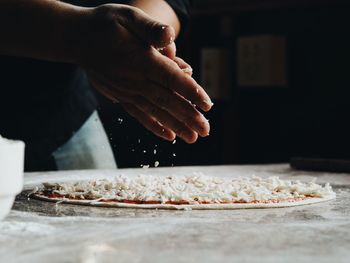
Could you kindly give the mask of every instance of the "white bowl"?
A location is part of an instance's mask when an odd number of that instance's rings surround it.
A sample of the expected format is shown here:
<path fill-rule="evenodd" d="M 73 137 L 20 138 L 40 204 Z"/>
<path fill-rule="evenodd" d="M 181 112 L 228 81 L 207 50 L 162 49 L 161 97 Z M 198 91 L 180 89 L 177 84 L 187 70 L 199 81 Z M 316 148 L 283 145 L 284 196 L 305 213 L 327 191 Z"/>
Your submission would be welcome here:
<path fill-rule="evenodd" d="M 24 159 L 24 143 L 21 141 L 7 140 L 0 136 L 0 220 L 2 220 L 10 211 L 14 201 L 16 195 L 20 193 L 23 187 L 23 181 Z"/>

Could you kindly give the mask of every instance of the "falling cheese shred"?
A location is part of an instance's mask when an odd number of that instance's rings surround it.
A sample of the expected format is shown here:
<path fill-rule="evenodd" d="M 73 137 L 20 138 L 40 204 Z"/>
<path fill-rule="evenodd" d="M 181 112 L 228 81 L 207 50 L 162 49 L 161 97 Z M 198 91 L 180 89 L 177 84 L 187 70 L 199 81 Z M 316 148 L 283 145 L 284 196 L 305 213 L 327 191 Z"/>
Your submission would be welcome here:
<path fill-rule="evenodd" d="M 123 175 L 119 175 L 111 179 L 103 179 L 97 180 L 62 183 L 44 183 L 42 187 L 35 190 L 36 194 L 42 195 L 53 194 L 66 198 L 97 201 L 105 201 L 112 200 L 117 202 L 126 200 L 130 201 L 141 202 L 153 201 L 161 203 L 174 202 L 186 202 L 190 204 L 215 203 L 231 203 L 272 202 L 277 202 L 283 200 L 299 200 L 309 198 L 327 198 L 335 195 L 331 187 L 328 183 L 323 186 L 315 183 L 315 180 L 306 183 L 298 181 L 283 180 L 276 176 L 265 178 L 255 176 L 251 177 L 241 177 L 232 179 L 226 178 L 207 176 L 200 173 L 196 173 L 188 176 L 158 176 L 142 175 L 130 177 Z"/>

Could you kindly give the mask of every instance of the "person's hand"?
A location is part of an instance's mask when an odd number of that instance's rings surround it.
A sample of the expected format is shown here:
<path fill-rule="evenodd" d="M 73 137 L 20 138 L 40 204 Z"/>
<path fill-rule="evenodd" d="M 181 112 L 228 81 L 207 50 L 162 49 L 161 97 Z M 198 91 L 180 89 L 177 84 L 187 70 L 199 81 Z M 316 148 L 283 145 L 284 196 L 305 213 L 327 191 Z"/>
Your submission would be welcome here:
<path fill-rule="evenodd" d="M 187 142 L 192 143 L 196 141 L 198 136 L 207 136 L 209 132 L 209 123 L 197 109 L 197 107 L 207 112 L 212 106 L 211 100 L 202 87 L 198 85 L 189 73 L 189 65 L 179 58 L 171 59 L 169 55 L 162 55 L 157 49 L 165 48 L 165 50 L 171 48 L 175 34 L 171 27 L 156 22 L 139 9 L 123 5 L 116 5 L 110 4 L 91 9 L 82 22 L 80 33 L 75 37 L 79 47 L 76 52 L 76 62 L 85 69 L 93 86 L 104 95 L 112 100 L 121 104 L 126 111 L 153 133 L 167 140 L 173 140 L 177 135 Z"/>
<path fill-rule="evenodd" d="M 190 76 L 192 76 L 193 71 L 190 65 L 184 61 L 184 60 L 179 57 L 176 56 L 176 47 L 175 42 L 173 42 L 167 46 L 163 48 L 159 48 L 158 51 L 165 56 L 171 59 L 178 64 L 182 71 Z"/>

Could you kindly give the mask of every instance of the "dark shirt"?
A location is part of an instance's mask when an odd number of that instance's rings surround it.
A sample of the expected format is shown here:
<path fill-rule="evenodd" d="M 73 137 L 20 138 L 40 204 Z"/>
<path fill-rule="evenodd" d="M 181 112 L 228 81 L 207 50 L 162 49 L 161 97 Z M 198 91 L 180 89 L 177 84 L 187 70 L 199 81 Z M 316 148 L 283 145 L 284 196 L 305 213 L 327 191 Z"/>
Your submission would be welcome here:
<path fill-rule="evenodd" d="M 23 140 L 26 144 L 26 158 L 25 162 L 26 170 L 41 170 L 54 169 L 51 155 L 53 151 L 69 139 L 75 131 L 76 132 L 97 106 L 97 102 L 89 86 L 88 80 L 82 70 L 73 65 L 60 63 L 54 63 L 30 59 L 7 57 L 0 57 L 0 84 L 1 88 L 0 105 L 0 134 L 7 138 Z"/>
<path fill-rule="evenodd" d="M 62 63 L 56 63 L 32 59 L 6 56 L 0 56 L 0 135 L 12 139 L 20 139 L 26 143 L 25 162 L 25 170 L 30 171 L 51 170 L 56 168 L 51 154 L 60 146 L 64 144 L 82 125 L 97 107 L 97 102 L 91 89 L 85 73 L 75 65 Z M 167 1 L 174 9 L 183 24 L 188 13 L 188 2 L 179 0 L 169 0 Z M 70 3 L 83 6 L 95 6 L 105 3 L 127 3 L 127 1 L 68 0 Z"/>

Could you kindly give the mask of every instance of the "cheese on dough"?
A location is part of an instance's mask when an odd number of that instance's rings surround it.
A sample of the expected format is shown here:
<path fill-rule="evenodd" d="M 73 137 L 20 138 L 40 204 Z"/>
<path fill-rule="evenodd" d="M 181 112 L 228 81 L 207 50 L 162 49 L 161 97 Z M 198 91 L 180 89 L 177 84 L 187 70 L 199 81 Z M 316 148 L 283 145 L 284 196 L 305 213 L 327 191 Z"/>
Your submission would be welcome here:
<path fill-rule="evenodd" d="M 169 202 L 184 201 L 194 204 L 206 202 L 213 203 L 238 202 L 245 202 L 283 200 L 298 198 L 305 198 L 314 197 L 323 198 L 336 196 L 331 187 L 328 183 L 323 186 L 315 183 L 315 180 L 307 183 L 298 181 L 282 180 L 275 176 L 264 179 L 258 176 L 234 178 L 234 179 L 206 176 L 200 173 L 197 173 L 189 176 L 159 176 L 141 175 L 134 177 L 129 177 L 124 175 L 120 175 L 110 179 L 64 183 L 44 183 L 42 188 L 37 190 L 38 193 L 45 191 L 58 194 L 68 198 L 74 198 L 94 200 L 109 200 L 152 201 L 157 201 L 163 203 Z"/>

